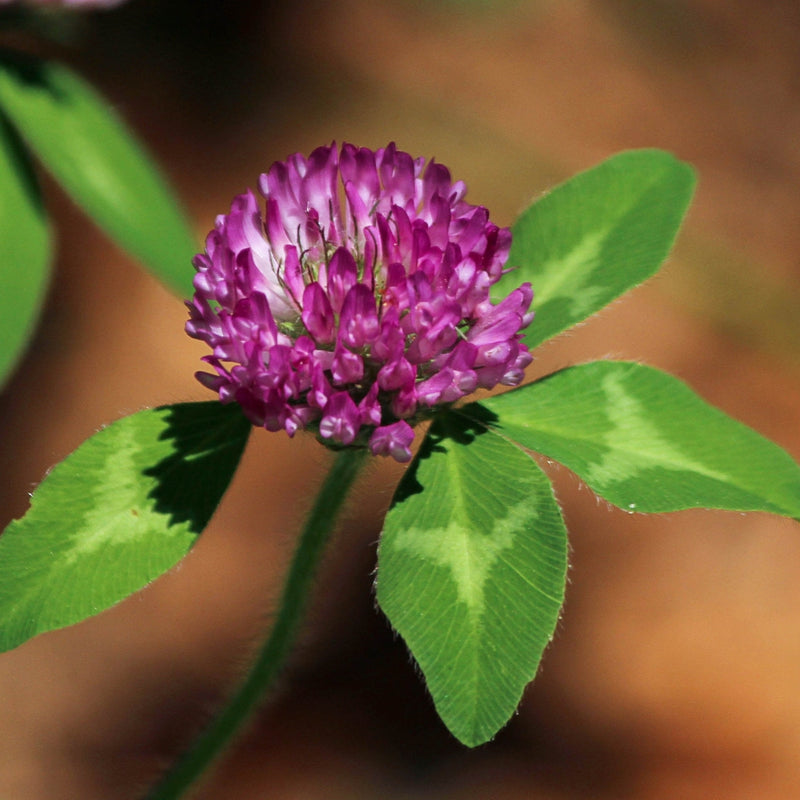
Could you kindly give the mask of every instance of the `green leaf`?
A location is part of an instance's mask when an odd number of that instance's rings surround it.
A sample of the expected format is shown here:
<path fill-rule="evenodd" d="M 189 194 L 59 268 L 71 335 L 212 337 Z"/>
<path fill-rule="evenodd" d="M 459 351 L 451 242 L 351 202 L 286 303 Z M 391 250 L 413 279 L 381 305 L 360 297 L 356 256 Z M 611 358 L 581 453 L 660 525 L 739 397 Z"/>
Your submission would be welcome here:
<path fill-rule="evenodd" d="M 151 160 L 105 101 L 85 82 L 63 65 L 3 51 L 0 55 L 0 106 L 36 154 L 78 204 L 121 246 L 140 259 L 156 275 L 182 296 L 190 296 L 193 271 L 190 261 L 198 248 L 189 223 Z"/>
<path fill-rule="evenodd" d="M 146 585 L 183 557 L 207 524 L 228 485 L 238 463 L 251 427 L 236 405 L 224 406 L 216 401 L 172 405 L 144 411 L 122 419 L 93 436 L 50 472 L 32 497 L 31 507 L 25 517 L 10 524 L 0 539 L 0 650 L 11 649 L 37 634 L 74 623 L 102 611 Z"/>
<path fill-rule="evenodd" d="M 655 369 L 631 362 L 599 361 L 565 369 L 534 383 L 462 408 L 463 413 L 488 425 L 508 439 L 566 465 L 603 498 L 624 509 L 646 512 L 664 512 L 698 507 L 748 511 L 762 510 L 800 519 L 800 468 L 783 449 L 706 403 L 678 379 Z"/>
<path fill-rule="evenodd" d="M 567 534 L 547 476 L 523 451 L 454 412 L 443 412 L 432 425 L 422 447 L 399 486 L 386 520 L 379 547 L 377 589 L 378 604 L 410 648 L 424 675 L 439 715 L 454 735 L 465 744 L 473 747 L 493 737 L 512 715 L 526 684 L 534 678 L 543 650 L 552 636 L 563 600 L 566 568 Z"/>
<path fill-rule="evenodd" d="M 532 204 L 512 227 L 513 239 L 508 265 L 515 268 L 495 285 L 492 296 L 498 301 L 525 280 L 531 282 L 535 294 L 533 305 L 536 317 L 526 332 L 525 342 L 532 348 L 594 313 L 656 272 L 671 248 L 691 198 L 695 183 L 693 169 L 659 149 L 621 152 L 592 169 L 577 175 Z"/>
<path fill-rule="evenodd" d="M 0 255 L 0 383 L 0 388 L 14 368 L 32 334 L 43 303 L 49 276 L 49 267 L 51 256 L 51 238 L 39 191 L 28 156 L 19 138 L 0 114 Z"/>

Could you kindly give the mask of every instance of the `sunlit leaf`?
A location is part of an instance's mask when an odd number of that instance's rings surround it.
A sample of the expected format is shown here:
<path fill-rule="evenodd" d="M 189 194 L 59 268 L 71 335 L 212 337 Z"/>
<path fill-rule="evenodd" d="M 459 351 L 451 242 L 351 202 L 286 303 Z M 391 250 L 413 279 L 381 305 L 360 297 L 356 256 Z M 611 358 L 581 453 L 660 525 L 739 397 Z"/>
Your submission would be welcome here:
<path fill-rule="evenodd" d="M 398 489 L 386 521 L 379 548 L 377 595 L 379 605 L 407 644 L 422 671 L 440 717 L 456 737 L 471 747 L 488 740 L 506 723 L 516 707 L 526 684 L 534 678 L 543 651 L 552 635 L 563 599 L 566 564 L 566 531 L 547 476 L 526 454 L 490 431 L 477 427 L 454 411 L 439 416 Z"/>
<path fill-rule="evenodd" d="M 0 649 L 7 650 L 44 631 L 67 626 L 106 609 L 152 581 L 184 556 L 207 524 L 234 473 L 251 427 L 236 405 L 226 406 L 216 402 L 178 404 L 140 412 L 122 419 L 94 435 L 49 473 L 32 497 L 31 508 L 22 519 L 12 522 L 0 538 Z"/>
<path fill-rule="evenodd" d="M 526 332 L 525 342 L 532 348 L 591 315 L 656 272 L 671 248 L 693 193 L 695 178 L 692 168 L 660 150 L 636 150 L 621 153 L 565 182 L 531 205 L 512 227 L 513 241 L 508 263 L 513 269 L 494 287 L 493 296 L 498 301 L 523 281 L 531 282 L 534 292 L 535 319 Z"/>
<path fill-rule="evenodd" d="M 565 369 L 534 383 L 463 408 L 463 413 L 485 424 L 507 438 L 566 465 L 601 496 L 621 508 L 646 512 L 670 511 L 696 507 L 751 511 L 760 510 L 800 518 L 800 468 L 783 449 L 706 403 L 678 379 L 656 369 L 631 362 L 599 361 Z"/>

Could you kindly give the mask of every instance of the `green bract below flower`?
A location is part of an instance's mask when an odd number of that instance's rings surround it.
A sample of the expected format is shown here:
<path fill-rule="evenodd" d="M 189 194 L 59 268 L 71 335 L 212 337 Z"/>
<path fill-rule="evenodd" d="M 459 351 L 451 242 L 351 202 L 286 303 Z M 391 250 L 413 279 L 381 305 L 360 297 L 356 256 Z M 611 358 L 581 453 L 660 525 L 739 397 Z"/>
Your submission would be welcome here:
<path fill-rule="evenodd" d="M 368 446 L 373 454 L 391 455 L 400 462 L 410 460 L 414 423 L 431 416 L 435 407 L 452 403 L 479 388 L 519 384 L 532 357 L 521 341 L 521 331 L 531 322 L 532 287 L 526 282 L 495 306 L 489 299 L 490 287 L 502 277 L 511 242 L 511 232 L 492 223 L 486 208 L 465 203 L 466 187 L 438 163 L 415 159 L 392 144 L 376 151 L 347 145 L 317 148 L 308 158 L 296 155 L 275 164 L 259 179 L 264 211 L 252 191 L 236 197 L 228 215 L 221 215 L 206 242 L 206 252 L 195 258 L 196 275 L 187 333 L 208 343 L 213 352 L 204 358 L 216 373 L 198 373 L 198 379 L 226 402 L 238 402 L 255 425 L 292 434 L 307 427 L 333 446 Z"/>

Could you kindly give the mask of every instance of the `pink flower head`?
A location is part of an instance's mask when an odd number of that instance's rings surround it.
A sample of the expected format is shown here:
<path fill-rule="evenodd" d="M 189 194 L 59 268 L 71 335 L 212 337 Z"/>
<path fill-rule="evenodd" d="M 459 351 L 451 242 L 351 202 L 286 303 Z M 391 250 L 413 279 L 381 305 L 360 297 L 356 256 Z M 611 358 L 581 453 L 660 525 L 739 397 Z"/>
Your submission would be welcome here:
<path fill-rule="evenodd" d="M 478 388 L 518 384 L 532 359 L 519 333 L 532 321 L 530 284 L 523 284 L 495 306 L 489 299 L 489 288 L 502 276 L 511 241 L 510 230 L 493 225 L 485 208 L 464 202 L 466 187 L 438 163 L 415 159 L 392 144 L 376 151 L 347 145 L 318 148 L 307 158 L 298 154 L 276 163 L 258 181 L 263 204 L 251 190 L 235 198 L 229 214 L 219 216 L 206 241 L 206 252 L 195 257 L 194 294 L 186 333 L 207 343 L 213 352 L 203 358 L 215 372 L 196 374 L 202 384 L 217 392 L 222 402 L 238 402 L 254 424 L 293 435 L 300 427 L 312 430 L 333 446 L 368 445 L 374 454 L 390 455 L 399 461 L 410 460 L 414 423 L 432 415 L 436 406 L 453 403 Z"/>

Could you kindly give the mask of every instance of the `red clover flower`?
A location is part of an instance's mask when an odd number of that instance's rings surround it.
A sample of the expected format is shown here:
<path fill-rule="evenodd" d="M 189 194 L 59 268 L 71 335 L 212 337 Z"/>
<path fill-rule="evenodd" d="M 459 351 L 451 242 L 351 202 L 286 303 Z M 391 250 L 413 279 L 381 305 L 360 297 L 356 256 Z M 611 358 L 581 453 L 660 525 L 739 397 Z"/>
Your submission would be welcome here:
<path fill-rule="evenodd" d="M 398 150 L 393 143 L 376 151 L 347 144 L 318 148 L 307 158 L 297 153 L 260 176 L 259 189 L 265 201 L 263 212 L 252 190 L 235 198 L 228 215 L 220 215 L 206 241 L 206 251 L 195 257 L 194 297 L 189 304 L 188 334 L 209 344 L 213 353 L 202 358 L 216 373 L 197 372 L 199 382 L 218 393 L 222 402 L 238 402 L 255 425 L 292 434 L 307 427 L 332 446 L 368 446 L 373 454 L 390 455 L 402 462 L 410 459 L 414 423 L 431 416 L 436 405 L 451 404 L 480 387 L 519 384 L 532 358 L 519 333 L 531 322 L 532 287 L 526 282 L 495 306 L 489 299 L 489 288 L 502 276 L 511 241 L 511 232 L 490 222 L 487 208 L 465 203 L 466 185 L 452 180 L 447 167 Z"/>

